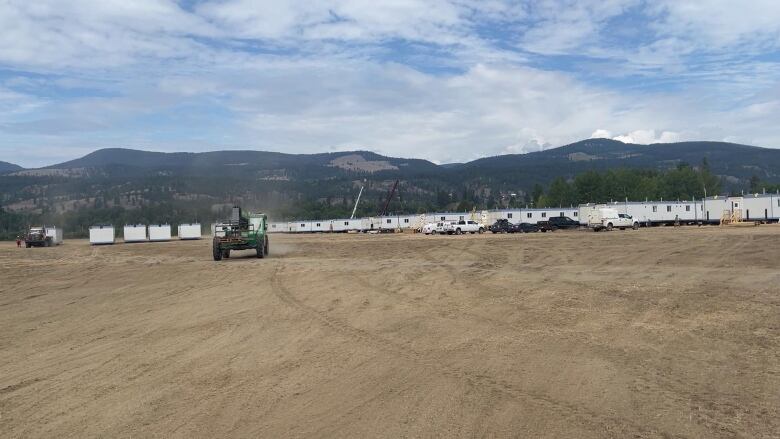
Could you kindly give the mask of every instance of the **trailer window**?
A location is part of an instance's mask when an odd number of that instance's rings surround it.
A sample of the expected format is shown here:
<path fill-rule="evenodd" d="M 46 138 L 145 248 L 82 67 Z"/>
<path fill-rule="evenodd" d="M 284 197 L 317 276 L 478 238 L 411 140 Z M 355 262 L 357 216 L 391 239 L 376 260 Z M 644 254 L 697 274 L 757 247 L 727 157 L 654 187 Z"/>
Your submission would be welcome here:
<path fill-rule="evenodd" d="M 527 218 L 532 218 L 532 213 L 530 212 L 528 213 L 527 214 Z"/>
<path fill-rule="evenodd" d="M 321 227 L 321 223 L 317 223 L 316 226 L 317 227 Z"/>
<path fill-rule="evenodd" d="M 652 212 L 657 212 L 657 206 L 653 205 L 655 206 L 652 206 Z"/>
<path fill-rule="evenodd" d="M 441 219 L 441 221 L 445 221 L 446 217 L 445 219 L 445 216 L 440 217 Z"/>
<path fill-rule="evenodd" d="M 686 205 L 686 212 L 689 212 L 690 210 L 690 205 Z"/>
<path fill-rule="evenodd" d="M 671 212 L 672 210 L 672 206 L 668 205 L 667 206 L 667 212 Z"/>
<path fill-rule="evenodd" d="M 573 216 L 576 217 L 578 216 L 578 212 L 574 211 L 576 212 L 573 212 Z"/>
<path fill-rule="evenodd" d="M 391 219 L 387 219 L 386 222 L 386 223 L 390 224 L 391 223 Z"/>
<path fill-rule="evenodd" d="M 512 213 L 508 213 L 507 216 L 508 219 L 512 219 L 513 218 L 513 214 Z"/>
<path fill-rule="evenodd" d="M 301 227 L 305 227 L 305 224 L 303 223 L 302 222 Z"/>
<path fill-rule="evenodd" d="M 405 218 L 404 221 L 404 223 L 409 223 L 409 219 L 407 218 Z"/>
<path fill-rule="evenodd" d="M 541 216 L 543 217 L 541 218 L 546 218 L 546 212 L 542 212 Z"/>
<path fill-rule="evenodd" d="M 349 224 L 348 220 L 347 222 L 346 220 L 344 223 L 345 226 L 348 226 Z"/>

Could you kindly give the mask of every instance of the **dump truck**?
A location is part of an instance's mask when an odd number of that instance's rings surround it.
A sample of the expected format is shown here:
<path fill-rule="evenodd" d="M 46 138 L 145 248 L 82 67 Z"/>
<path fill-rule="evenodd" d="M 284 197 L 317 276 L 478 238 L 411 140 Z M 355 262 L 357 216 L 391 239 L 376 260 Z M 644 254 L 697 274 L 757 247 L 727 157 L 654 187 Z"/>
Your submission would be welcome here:
<path fill-rule="evenodd" d="M 255 250 L 257 258 L 263 258 L 269 254 L 269 245 L 267 233 L 267 215 L 260 213 L 253 213 L 245 211 L 238 207 L 233 207 L 230 220 L 216 224 L 212 247 L 214 260 L 219 261 L 230 256 L 232 250 Z"/>
<path fill-rule="evenodd" d="M 25 235 L 24 240 L 26 248 L 35 247 L 48 247 L 61 244 L 62 242 L 62 230 L 55 227 L 47 226 L 31 226 Z"/>

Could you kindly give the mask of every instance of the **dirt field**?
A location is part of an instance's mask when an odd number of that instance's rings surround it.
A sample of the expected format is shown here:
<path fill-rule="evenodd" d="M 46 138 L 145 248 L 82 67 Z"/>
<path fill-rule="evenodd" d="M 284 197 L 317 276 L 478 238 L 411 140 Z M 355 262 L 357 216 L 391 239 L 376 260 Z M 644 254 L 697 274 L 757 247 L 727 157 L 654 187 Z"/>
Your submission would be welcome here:
<path fill-rule="evenodd" d="M 94 247 L 74 239 L 52 249 L 15 249 L 13 243 L 0 243 L 0 437 L 483 437 L 622 438 L 645 437 L 757 438 L 780 437 L 780 226 L 743 229 L 671 228 L 606 233 L 558 232 L 551 234 L 442 237 L 329 235 L 271 236 L 271 258 L 260 261 L 247 252 L 220 263 L 211 261 L 210 241 L 135 244 Z"/>

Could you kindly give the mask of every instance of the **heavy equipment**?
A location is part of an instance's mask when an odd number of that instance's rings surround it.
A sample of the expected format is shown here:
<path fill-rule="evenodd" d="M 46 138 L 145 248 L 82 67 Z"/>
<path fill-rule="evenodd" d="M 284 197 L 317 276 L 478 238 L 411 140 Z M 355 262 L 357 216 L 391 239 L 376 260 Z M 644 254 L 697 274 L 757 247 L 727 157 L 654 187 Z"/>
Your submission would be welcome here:
<path fill-rule="evenodd" d="M 48 247 L 62 243 L 62 230 L 55 227 L 45 226 L 30 226 L 24 237 L 25 246 L 26 248 L 35 247 Z"/>
<path fill-rule="evenodd" d="M 244 211 L 237 206 L 232 209 L 230 220 L 216 224 L 212 247 L 214 260 L 219 262 L 223 258 L 229 258 L 231 250 L 255 250 L 257 258 L 263 258 L 269 254 L 269 245 L 267 233 L 267 218 L 265 214 Z"/>

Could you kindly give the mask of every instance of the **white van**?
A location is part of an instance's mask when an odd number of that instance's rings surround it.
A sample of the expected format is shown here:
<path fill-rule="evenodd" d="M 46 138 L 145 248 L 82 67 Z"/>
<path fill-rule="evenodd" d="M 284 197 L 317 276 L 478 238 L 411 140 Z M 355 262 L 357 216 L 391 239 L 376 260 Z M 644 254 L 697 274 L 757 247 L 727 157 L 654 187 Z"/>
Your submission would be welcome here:
<path fill-rule="evenodd" d="M 633 218 L 631 215 L 618 213 L 617 209 L 611 208 L 597 208 L 590 211 L 588 215 L 588 227 L 593 229 L 594 231 L 607 230 L 612 230 L 614 227 L 623 230 L 627 228 L 639 229 L 639 221 Z"/>

